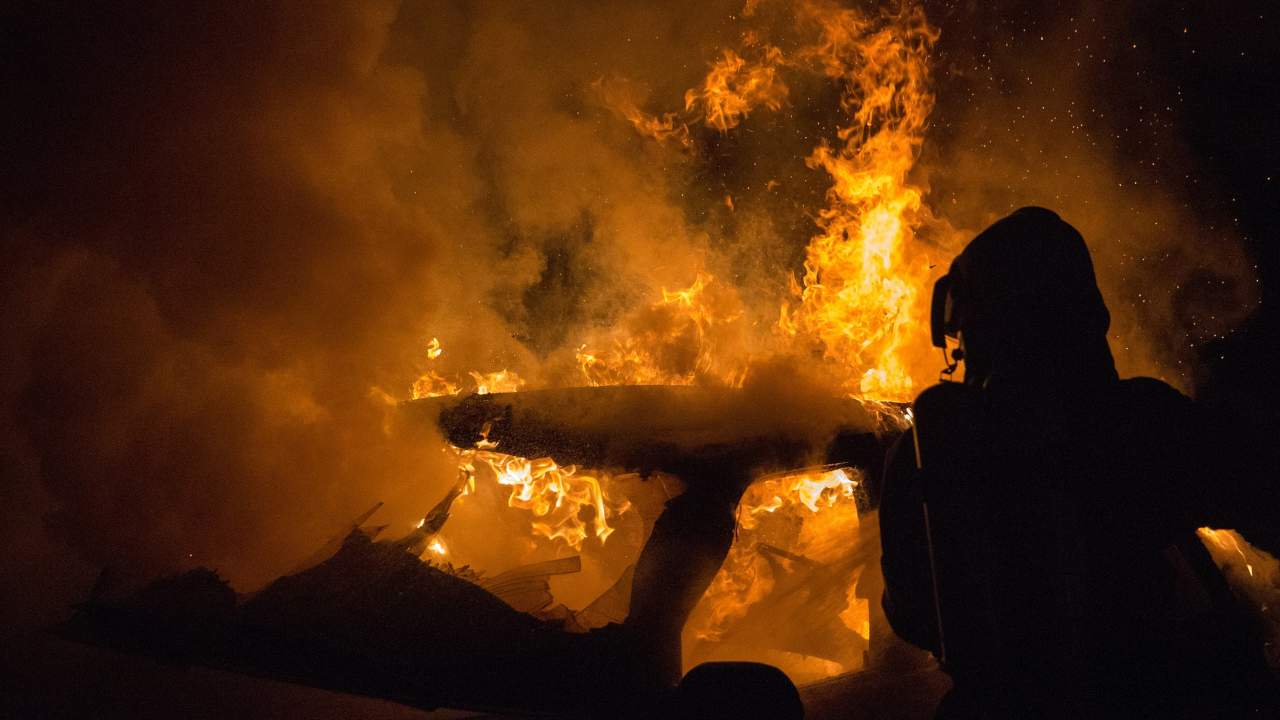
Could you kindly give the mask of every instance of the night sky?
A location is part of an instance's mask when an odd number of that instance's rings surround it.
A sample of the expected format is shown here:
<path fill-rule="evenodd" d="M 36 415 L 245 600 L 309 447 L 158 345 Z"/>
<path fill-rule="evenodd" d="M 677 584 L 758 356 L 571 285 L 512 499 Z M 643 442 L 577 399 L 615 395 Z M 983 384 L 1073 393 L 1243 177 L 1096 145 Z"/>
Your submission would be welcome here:
<path fill-rule="evenodd" d="M 1047 44 L 1066 75 L 1079 73 L 1094 91 L 1088 103 L 1074 104 L 1046 118 L 1062 134 L 1086 137 L 1088 145 L 1118 152 L 1129 169 L 1128 183 L 1151 183 L 1155 192 L 1169 192 L 1214 219 L 1210 222 L 1233 225 L 1243 235 L 1265 281 L 1266 317 L 1272 316 L 1275 301 L 1277 191 L 1280 145 L 1272 132 L 1280 84 L 1274 71 L 1280 26 L 1270 3 L 937 3 L 927 3 L 931 19 L 945 29 L 938 48 L 940 105 L 982 103 L 991 95 L 1016 94 L 1037 87 L 1046 98 L 1054 94 L 1053 76 L 1017 69 L 1017 59 Z M 1004 120 L 1012 124 L 1047 121 L 1030 103 Z M 1055 173 L 1054 158 L 1046 155 L 1040 167 L 1028 167 L 1028 172 Z M 944 116 L 935 132 L 946 133 L 948 122 Z"/>

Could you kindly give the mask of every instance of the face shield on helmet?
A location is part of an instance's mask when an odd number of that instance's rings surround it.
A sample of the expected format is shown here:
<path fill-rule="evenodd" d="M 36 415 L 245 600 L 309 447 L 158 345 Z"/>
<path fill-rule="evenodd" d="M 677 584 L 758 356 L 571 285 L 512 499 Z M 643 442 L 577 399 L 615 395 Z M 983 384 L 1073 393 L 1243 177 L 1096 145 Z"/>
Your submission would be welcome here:
<path fill-rule="evenodd" d="M 960 319 L 961 311 L 956 280 L 953 274 L 942 275 L 935 283 L 931 303 L 931 340 L 933 345 L 943 351 L 945 367 L 941 372 L 941 379 L 948 380 L 952 378 L 964 356 L 964 350 L 960 338 Z M 955 346 L 948 354 L 948 337 L 952 340 Z"/>
<path fill-rule="evenodd" d="M 954 280 L 951 274 L 947 274 L 939 278 L 934 284 L 931 308 L 931 337 L 933 346 L 944 349 L 947 347 L 947 338 L 957 339 L 959 331 L 959 323 L 957 299 L 954 292 Z"/>

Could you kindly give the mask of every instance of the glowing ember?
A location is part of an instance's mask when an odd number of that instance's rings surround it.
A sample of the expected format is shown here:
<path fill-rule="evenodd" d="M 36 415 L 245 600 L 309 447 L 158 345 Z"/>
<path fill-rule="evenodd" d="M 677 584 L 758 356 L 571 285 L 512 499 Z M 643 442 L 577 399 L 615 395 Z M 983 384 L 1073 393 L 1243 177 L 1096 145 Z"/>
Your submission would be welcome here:
<path fill-rule="evenodd" d="M 759 60 L 751 64 L 732 50 L 725 49 L 721 59 L 713 64 L 702 89 L 691 89 L 686 92 L 685 101 L 686 111 L 703 111 L 706 125 L 724 132 L 735 127 L 757 106 L 762 104 L 772 110 L 778 110 L 787 96 L 788 88 L 780 79 L 779 68 L 783 62 L 781 49 L 771 46 L 765 46 L 759 50 Z"/>

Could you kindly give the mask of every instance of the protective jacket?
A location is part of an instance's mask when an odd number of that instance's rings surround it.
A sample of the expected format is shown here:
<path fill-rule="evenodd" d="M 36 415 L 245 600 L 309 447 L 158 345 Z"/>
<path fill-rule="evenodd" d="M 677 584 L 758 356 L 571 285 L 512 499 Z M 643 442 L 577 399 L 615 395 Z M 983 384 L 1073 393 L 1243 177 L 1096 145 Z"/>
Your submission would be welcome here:
<path fill-rule="evenodd" d="M 1168 716 L 1254 697 L 1266 679 L 1259 647 L 1250 642 L 1250 628 L 1195 533 L 1202 524 L 1264 532 L 1255 512 L 1243 509 L 1207 460 L 1216 443 L 1192 401 L 1162 382 L 1147 378 L 1119 381 L 1105 337 L 1109 321 L 1082 237 L 1048 210 L 1028 207 L 977 236 L 951 266 L 952 327 L 964 344 L 965 381 L 928 388 L 915 402 L 915 427 L 890 453 L 881 499 L 885 614 L 897 635 L 938 655 L 957 687 L 949 701 L 959 717 Z"/>

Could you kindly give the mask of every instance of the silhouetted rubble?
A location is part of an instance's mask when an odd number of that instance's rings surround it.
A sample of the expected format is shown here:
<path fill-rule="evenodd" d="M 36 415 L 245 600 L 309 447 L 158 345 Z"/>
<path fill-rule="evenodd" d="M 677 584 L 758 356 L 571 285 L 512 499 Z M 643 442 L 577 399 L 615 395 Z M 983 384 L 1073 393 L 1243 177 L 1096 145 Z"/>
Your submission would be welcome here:
<path fill-rule="evenodd" d="M 605 706 L 617 706 L 609 714 L 641 713 L 664 698 L 646 680 L 642 663 L 631 656 L 625 630 L 614 623 L 587 632 L 588 625 L 614 618 L 617 611 L 598 608 L 580 618 L 560 606 L 546 610 L 547 601 L 527 604 L 554 619 L 543 619 L 521 611 L 480 585 L 489 583 L 500 595 L 514 589 L 516 600 L 545 592 L 547 574 L 577 570 L 576 558 L 520 568 L 487 580 L 473 573 L 453 574 L 410 553 L 400 541 L 375 542 L 359 527 L 348 532 L 336 554 L 313 567 L 283 577 L 238 603 L 236 593 L 213 571 L 202 568 L 159 580 L 124 600 L 86 602 L 60 631 L 71 638 L 184 665 L 202 665 L 341 691 L 386 698 L 428 709 L 442 706 L 546 712 L 575 716 L 597 716 Z"/>

